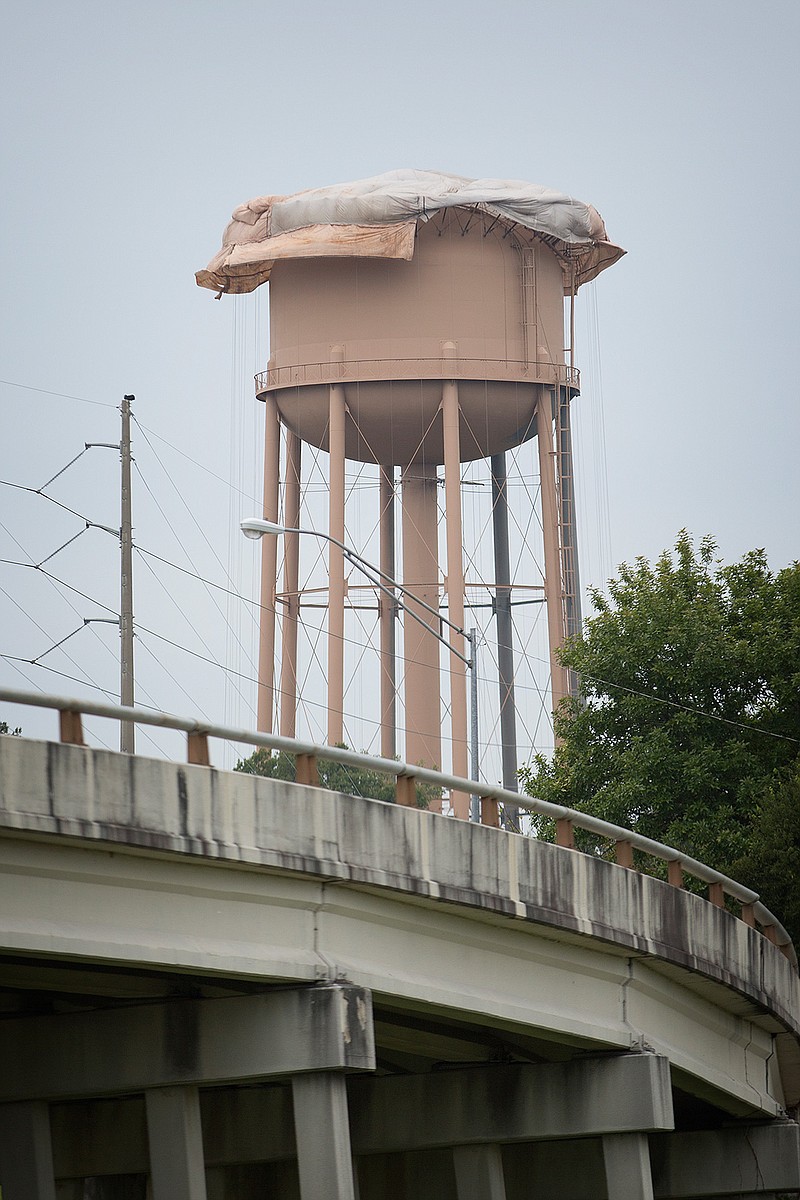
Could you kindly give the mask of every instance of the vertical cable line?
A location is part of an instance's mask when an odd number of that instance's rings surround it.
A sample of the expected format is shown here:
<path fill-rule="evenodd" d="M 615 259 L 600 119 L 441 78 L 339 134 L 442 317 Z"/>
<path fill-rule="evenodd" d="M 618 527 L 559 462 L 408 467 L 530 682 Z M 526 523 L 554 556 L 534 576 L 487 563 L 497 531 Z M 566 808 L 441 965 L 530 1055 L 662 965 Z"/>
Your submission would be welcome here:
<path fill-rule="evenodd" d="M 222 571 L 224 576 L 232 589 L 236 590 L 236 583 L 227 570 L 224 563 L 192 509 L 175 485 L 172 477 L 166 466 L 148 438 L 144 428 L 133 413 L 132 418 L 141 432 L 144 439 L 161 469 L 196 528 Z M 186 550 L 178 533 L 147 481 L 137 460 L 136 467 L 142 482 L 174 536 L 177 543 L 200 578 L 196 565 Z M 242 495 L 247 495 L 230 486 L 230 491 Z M 254 617 L 254 625 L 257 630 L 257 624 Z"/>

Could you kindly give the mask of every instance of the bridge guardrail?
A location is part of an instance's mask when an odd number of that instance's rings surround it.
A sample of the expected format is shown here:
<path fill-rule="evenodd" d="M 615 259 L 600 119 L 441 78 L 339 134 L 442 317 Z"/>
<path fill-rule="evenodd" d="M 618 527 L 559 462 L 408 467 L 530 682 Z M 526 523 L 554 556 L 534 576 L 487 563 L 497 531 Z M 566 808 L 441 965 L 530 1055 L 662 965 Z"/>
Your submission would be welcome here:
<path fill-rule="evenodd" d="M 593 816 L 527 795 L 508 791 L 496 785 L 474 781 L 395 760 L 362 754 L 342 747 L 324 746 L 278 735 L 234 728 L 153 710 L 0 687 L 0 701 L 58 711 L 61 742 L 84 746 L 82 715 L 171 729 L 187 733 L 187 761 L 194 765 L 210 766 L 209 737 L 291 754 L 295 759 L 297 783 L 318 786 L 317 762 L 320 758 L 360 769 L 373 770 L 396 778 L 396 803 L 416 808 L 416 784 L 429 784 L 444 791 L 477 795 L 480 799 L 481 824 L 498 828 L 501 805 L 507 805 L 554 819 L 556 826 L 556 841 L 561 847 L 574 850 L 574 828 L 581 828 L 614 844 L 617 865 L 634 870 L 633 850 L 667 864 L 668 884 L 681 888 L 686 874 L 707 884 L 709 902 L 724 908 L 726 895 L 740 905 L 740 919 L 776 945 L 797 969 L 797 956 L 789 934 L 775 915 L 759 899 L 758 893 L 676 849 Z"/>

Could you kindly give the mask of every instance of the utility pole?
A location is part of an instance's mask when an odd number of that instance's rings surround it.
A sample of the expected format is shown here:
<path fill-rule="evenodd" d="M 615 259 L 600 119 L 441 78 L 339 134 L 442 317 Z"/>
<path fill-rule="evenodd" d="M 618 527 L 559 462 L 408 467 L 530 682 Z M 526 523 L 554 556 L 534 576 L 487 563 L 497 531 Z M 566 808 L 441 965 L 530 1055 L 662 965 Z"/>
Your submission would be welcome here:
<path fill-rule="evenodd" d="M 125 394 L 121 408 L 122 425 L 120 446 L 121 466 L 121 523 L 120 527 L 121 573 L 120 633 L 121 642 L 120 661 L 120 702 L 122 706 L 134 707 L 133 592 L 132 559 L 131 442 L 131 404 L 136 397 Z M 124 753 L 134 754 L 135 731 L 133 723 L 121 722 L 120 731 L 120 750 Z"/>

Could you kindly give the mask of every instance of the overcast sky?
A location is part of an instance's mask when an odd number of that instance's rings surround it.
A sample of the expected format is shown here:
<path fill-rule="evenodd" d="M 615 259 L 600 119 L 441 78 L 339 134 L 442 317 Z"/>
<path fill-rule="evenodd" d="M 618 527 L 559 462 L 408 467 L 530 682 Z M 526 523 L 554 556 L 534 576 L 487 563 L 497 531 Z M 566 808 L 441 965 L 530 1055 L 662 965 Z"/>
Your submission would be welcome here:
<path fill-rule="evenodd" d="M 136 393 L 134 429 L 138 680 L 143 704 L 252 726 L 253 609 L 144 554 L 145 550 L 231 590 L 253 595 L 253 548 L 241 544 L 237 520 L 253 511 L 260 486 L 262 410 L 252 397 L 252 375 L 267 360 L 266 294 L 220 301 L 194 284 L 194 273 L 212 257 L 233 207 L 248 199 L 413 167 L 542 183 L 595 204 L 627 256 L 578 297 L 578 365 L 584 369 L 585 392 L 577 402 L 584 582 L 601 584 L 618 562 L 670 546 L 681 528 L 716 537 L 727 562 L 758 545 L 779 568 L 798 555 L 797 238 L 800 7 L 795 0 L 704 0 L 517 3 L 273 4 L 242 0 L 116 3 L 32 1 L 5 7 L 2 53 L 4 319 L 2 325 L 0 479 L 37 489 L 89 443 L 119 441 L 119 399 Z M 116 628 L 82 621 L 118 612 L 118 557 L 113 537 L 92 527 L 45 566 L 84 598 L 28 568 L 0 564 L 0 653 L 31 660 L 77 629 L 40 667 L 0 658 L 0 683 L 72 694 L 113 695 L 118 686 Z M 118 525 L 118 456 L 100 447 L 87 452 L 48 490 L 78 518 L 18 488 L 0 487 L 0 556 L 36 564 L 83 527 L 83 520 Z M 53 721 L 10 708 L 0 716 L 49 735 Z M 116 731 L 98 722 L 92 736 L 112 746 Z"/>

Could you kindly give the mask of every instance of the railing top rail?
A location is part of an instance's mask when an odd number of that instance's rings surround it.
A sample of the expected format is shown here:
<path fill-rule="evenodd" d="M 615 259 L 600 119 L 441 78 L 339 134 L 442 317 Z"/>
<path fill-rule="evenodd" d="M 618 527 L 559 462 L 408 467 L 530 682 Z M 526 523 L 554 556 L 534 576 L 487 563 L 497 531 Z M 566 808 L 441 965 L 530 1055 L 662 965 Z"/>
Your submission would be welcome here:
<path fill-rule="evenodd" d="M 341 747 L 327 746 L 279 735 L 220 725 L 196 718 L 187 718 L 156 710 L 0 687 L 0 701 L 29 706 L 107 718 L 180 731 L 292 754 L 312 756 L 354 767 L 370 769 L 397 777 L 412 777 L 420 783 L 479 796 L 557 820 L 567 820 L 577 827 L 614 842 L 624 841 L 645 854 L 666 862 L 679 862 L 684 871 L 706 883 L 720 885 L 724 892 L 743 904 L 753 906 L 755 916 L 762 925 L 774 927 L 780 945 L 788 948 L 791 961 L 797 968 L 797 959 L 789 934 L 775 915 L 761 903 L 757 893 L 718 871 L 674 848 L 588 814 L 534 797 L 505 790 L 497 785 L 474 781 L 396 760 L 363 754 Z"/>
<path fill-rule="evenodd" d="M 503 378 L 534 381 L 544 379 L 579 388 L 580 370 L 566 363 L 471 356 L 458 357 L 451 359 L 441 356 L 395 356 L 379 358 L 365 358 L 273 365 L 255 375 L 256 391 L 282 386 L 281 380 L 294 381 L 301 378 L 308 382 L 324 382 L 346 377 L 351 372 L 387 372 L 389 368 L 402 370 L 413 368 L 412 377 L 419 375 L 435 378 L 446 378 L 451 375 L 457 378 L 480 377 L 484 374 L 482 367 Z"/>

